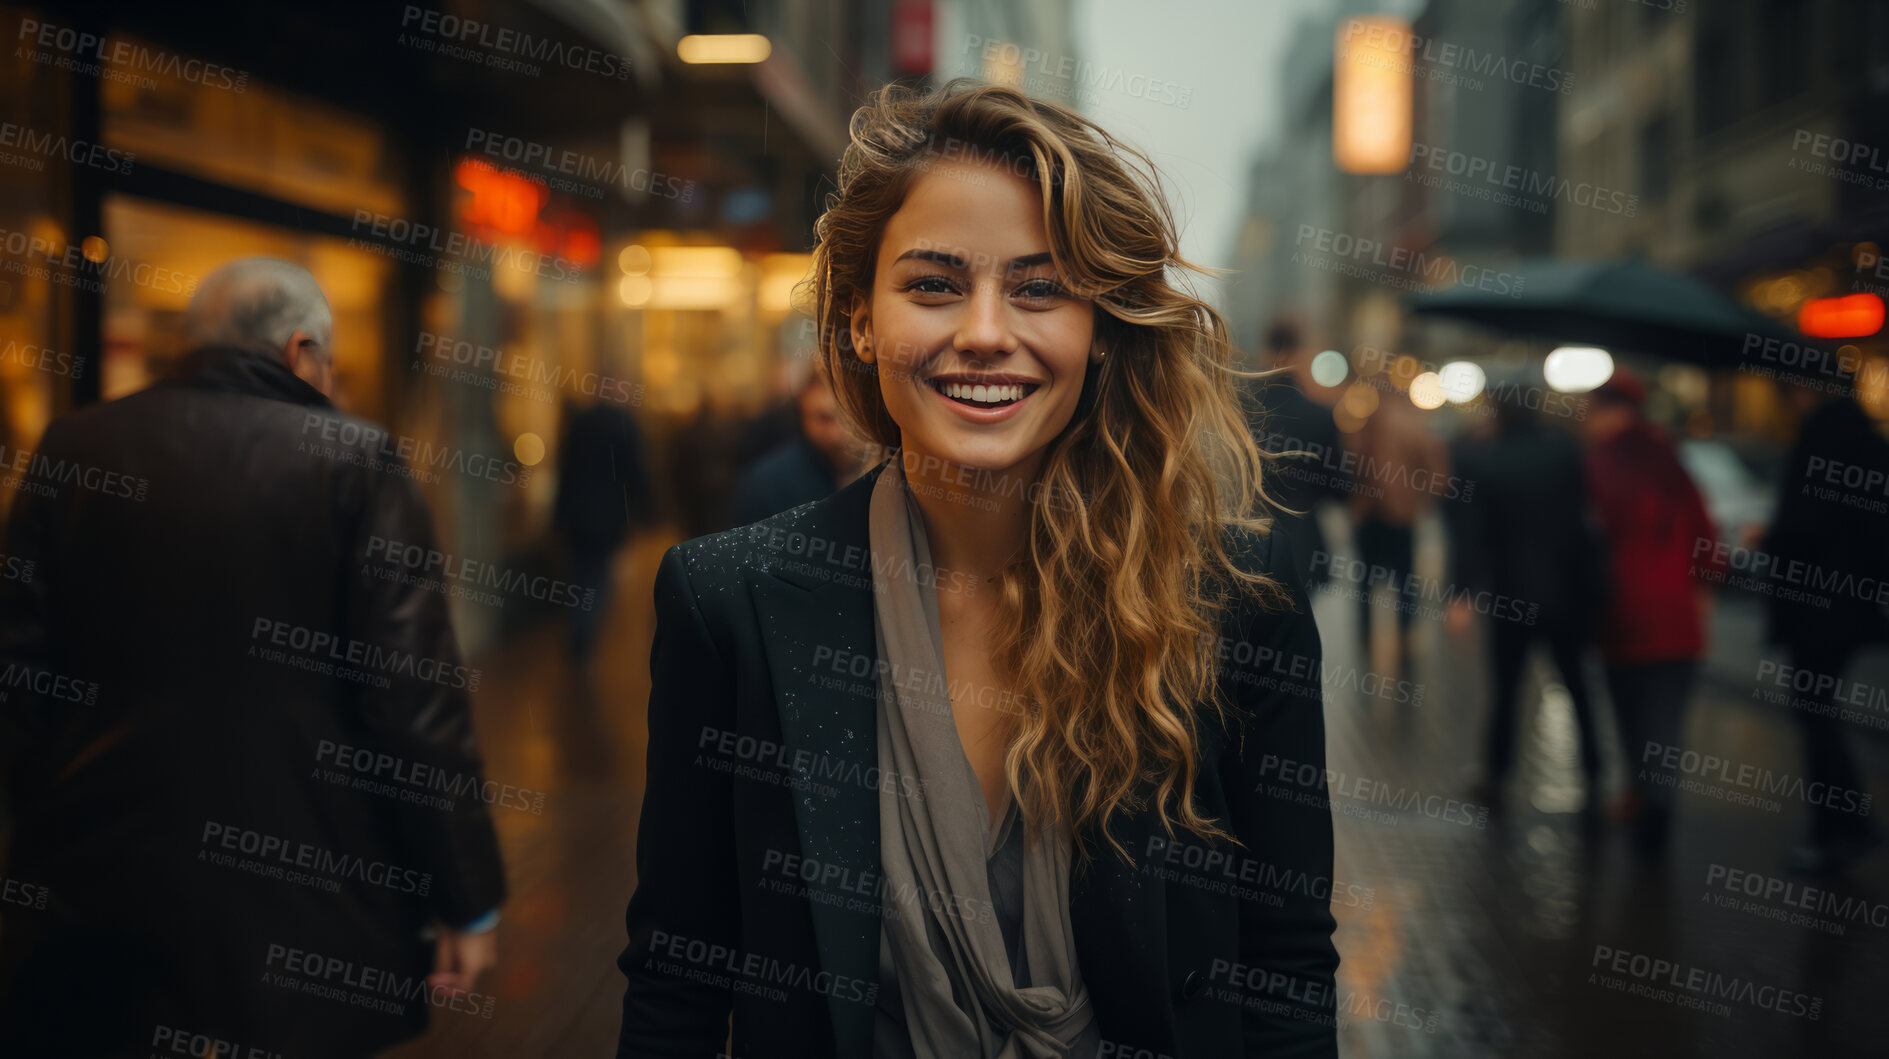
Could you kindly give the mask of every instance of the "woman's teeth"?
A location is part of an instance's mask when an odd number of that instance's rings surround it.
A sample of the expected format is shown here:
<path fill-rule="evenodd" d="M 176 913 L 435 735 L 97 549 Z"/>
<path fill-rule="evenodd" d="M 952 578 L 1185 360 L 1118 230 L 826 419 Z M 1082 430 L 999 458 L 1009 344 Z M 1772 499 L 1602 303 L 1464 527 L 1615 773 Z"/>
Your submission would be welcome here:
<path fill-rule="evenodd" d="M 944 383 L 939 387 L 945 396 L 955 399 L 977 403 L 998 404 L 1021 400 L 1024 395 L 1024 387 L 1020 385 L 1006 385 L 992 386 L 955 383 Z"/>

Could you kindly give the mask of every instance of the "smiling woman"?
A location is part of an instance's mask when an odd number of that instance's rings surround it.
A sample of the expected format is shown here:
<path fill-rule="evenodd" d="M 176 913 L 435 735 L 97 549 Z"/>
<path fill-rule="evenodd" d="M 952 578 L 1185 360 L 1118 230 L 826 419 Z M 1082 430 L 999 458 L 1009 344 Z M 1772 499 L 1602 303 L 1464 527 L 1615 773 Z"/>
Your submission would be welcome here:
<path fill-rule="evenodd" d="M 886 91 L 856 115 L 837 200 L 819 222 L 814 272 L 824 355 L 843 407 L 870 440 L 901 453 L 902 472 L 917 485 L 960 481 L 969 467 L 981 492 L 1012 498 L 996 518 L 972 505 L 920 501 L 939 563 L 1001 577 L 991 651 L 1045 710 L 1012 744 L 1020 771 L 1059 793 L 1025 808 L 1034 827 L 1062 814 L 1077 829 L 1097 822 L 1128 800 L 1145 752 L 1164 768 L 1157 812 L 1196 829 L 1208 826 L 1183 796 L 1195 719 L 1171 704 L 1211 699 L 1212 667 L 1196 647 L 1213 629 L 1213 574 L 1283 602 L 1279 584 L 1232 561 L 1212 527 L 1258 529 L 1250 507 L 1260 490 L 1259 459 L 1232 394 L 1231 352 L 1219 314 L 1175 285 L 1169 269 L 1183 269 L 1171 216 L 1149 162 L 1076 114 L 1014 91 L 960 80 L 929 97 Z M 1053 737 L 1068 716 L 1108 715 L 1114 731 L 1146 734 L 1128 745 Z M 1017 503 L 1016 481 L 1044 484 L 1080 501 L 1060 510 Z M 1030 391 L 1014 404 L 979 407 L 975 386 L 1021 385 Z M 972 387 L 971 403 L 952 399 L 944 384 Z"/>
<path fill-rule="evenodd" d="M 1324 762 L 1319 682 L 1239 681 L 1224 660 L 1256 653 L 1316 672 L 1320 640 L 1286 545 L 1259 516 L 1261 461 L 1238 405 L 1224 321 L 1182 287 L 1174 222 L 1149 162 L 1073 111 L 963 78 L 926 94 L 887 88 L 856 113 L 836 195 L 819 224 L 812 276 L 824 363 L 845 417 L 892 458 L 834 496 L 754 525 L 677 545 L 658 572 L 647 789 L 623 970 L 627 978 L 620 1056 L 717 1051 L 732 1009 L 735 1054 L 880 1057 L 1335 1054 L 1333 921 L 1322 889 L 1268 886 L 1274 878 L 1330 878 L 1333 839 L 1326 801 L 1264 782 L 1264 761 Z M 750 990 L 752 967 L 817 970 L 804 989 Z M 754 761 L 701 752 L 728 733 L 783 751 Z M 822 660 L 869 660 L 877 682 L 858 683 Z M 1224 876 L 1186 866 L 1234 865 Z"/>

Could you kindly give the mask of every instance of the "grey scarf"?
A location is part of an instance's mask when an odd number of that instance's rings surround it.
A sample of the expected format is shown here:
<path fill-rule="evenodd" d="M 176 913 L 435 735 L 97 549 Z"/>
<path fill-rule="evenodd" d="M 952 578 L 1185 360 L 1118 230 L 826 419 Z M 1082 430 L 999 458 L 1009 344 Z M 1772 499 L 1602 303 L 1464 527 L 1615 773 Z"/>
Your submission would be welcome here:
<path fill-rule="evenodd" d="M 999 924 L 992 915 L 986 865 L 997 843 L 982 792 L 956 730 L 944 674 L 941 628 L 924 523 L 896 458 L 875 482 L 869 517 L 879 658 L 878 755 L 883 770 L 919 779 L 918 797 L 901 796 L 896 785 L 881 784 L 881 858 L 884 881 L 884 933 L 916 1059 L 1038 1059 L 1093 1055 L 1099 1035 L 1080 974 L 1068 907 L 1070 844 L 1066 832 L 1029 843 L 1023 857 L 1022 964 L 1029 986 L 1017 987 Z"/>

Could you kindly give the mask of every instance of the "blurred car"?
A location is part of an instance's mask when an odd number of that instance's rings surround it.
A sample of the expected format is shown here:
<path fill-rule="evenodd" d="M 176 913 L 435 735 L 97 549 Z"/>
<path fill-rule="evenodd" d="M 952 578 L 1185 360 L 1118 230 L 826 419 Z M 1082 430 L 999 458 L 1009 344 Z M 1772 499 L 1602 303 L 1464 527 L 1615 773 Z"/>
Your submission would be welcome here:
<path fill-rule="evenodd" d="M 1761 478 L 1732 446 L 1722 441 L 1689 439 L 1679 442 L 1679 458 L 1700 491 L 1722 541 L 1735 545 L 1748 546 L 1756 540 L 1770 521 L 1776 500 L 1775 489 Z"/>

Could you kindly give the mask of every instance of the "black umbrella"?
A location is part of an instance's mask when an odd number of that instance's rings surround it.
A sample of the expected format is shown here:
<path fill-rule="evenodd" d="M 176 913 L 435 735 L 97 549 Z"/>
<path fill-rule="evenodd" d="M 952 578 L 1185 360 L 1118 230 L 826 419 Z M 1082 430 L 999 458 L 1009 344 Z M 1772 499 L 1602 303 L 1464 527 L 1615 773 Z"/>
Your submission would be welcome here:
<path fill-rule="evenodd" d="M 1804 343 L 1795 330 L 1740 304 L 1704 283 L 1637 260 L 1588 260 L 1540 259 L 1509 268 L 1512 277 L 1507 294 L 1465 285 L 1410 297 L 1408 304 L 1413 313 L 1452 316 L 1501 330 L 1643 353 L 1715 367 L 1758 361 L 1768 348 L 1774 357 L 1781 343 Z"/>

